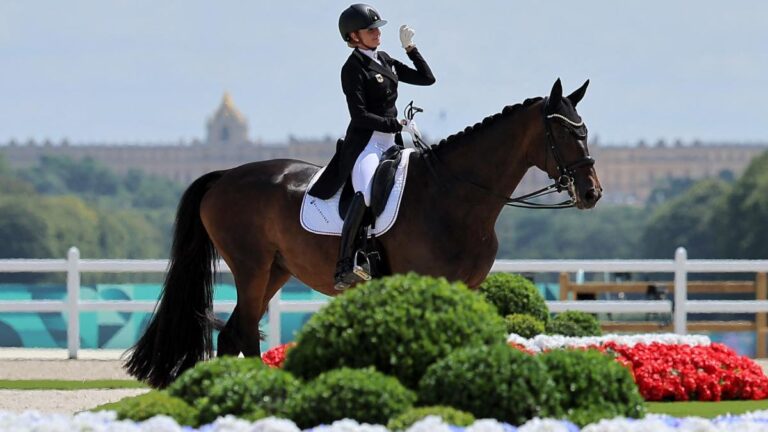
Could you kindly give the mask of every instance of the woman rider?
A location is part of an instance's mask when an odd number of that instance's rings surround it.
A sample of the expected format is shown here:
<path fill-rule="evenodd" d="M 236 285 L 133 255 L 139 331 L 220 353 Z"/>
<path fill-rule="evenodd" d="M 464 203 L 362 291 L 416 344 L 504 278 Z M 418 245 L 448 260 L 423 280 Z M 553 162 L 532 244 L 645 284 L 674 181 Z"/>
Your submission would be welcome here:
<path fill-rule="evenodd" d="M 308 192 L 319 199 L 329 199 L 340 189 L 350 176 L 355 193 L 344 219 L 339 256 L 334 277 L 336 289 L 345 289 L 361 279 L 353 273 L 354 241 L 370 201 L 371 179 L 384 151 L 395 145 L 395 134 L 404 130 L 417 137 L 419 132 L 414 121 L 402 120 L 398 121 L 396 103 L 398 81 L 418 85 L 432 85 L 435 79 L 429 67 L 411 40 L 415 32 L 405 25 L 400 27 L 400 38 L 402 45 L 415 67 L 411 68 L 377 49 L 380 44 L 380 27 L 387 23 L 372 6 L 364 4 L 354 4 L 342 12 L 339 21 L 339 29 L 342 37 L 353 51 L 341 69 L 341 80 L 351 119 L 343 142 L 319 179 Z"/>

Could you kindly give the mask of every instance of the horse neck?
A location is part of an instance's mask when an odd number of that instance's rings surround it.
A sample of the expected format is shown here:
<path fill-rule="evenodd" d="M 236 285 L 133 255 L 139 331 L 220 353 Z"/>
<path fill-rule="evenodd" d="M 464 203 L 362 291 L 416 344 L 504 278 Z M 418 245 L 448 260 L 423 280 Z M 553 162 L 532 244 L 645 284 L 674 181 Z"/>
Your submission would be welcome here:
<path fill-rule="evenodd" d="M 480 203 L 476 208 L 479 213 L 494 215 L 493 222 L 504 207 L 504 202 L 500 197 L 509 197 L 517 187 L 530 166 L 526 156 L 532 142 L 536 142 L 537 133 L 534 125 L 538 124 L 539 105 L 535 104 L 516 113 L 505 115 L 460 137 L 455 138 L 454 142 L 436 148 L 438 157 L 447 170 L 460 180 L 451 183 L 443 197 L 448 201 L 460 202 L 469 199 L 474 203 Z M 479 187 L 469 184 L 469 181 L 489 191 L 484 193 Z M 440 175 L 450 175 L 442 171 Z"/>

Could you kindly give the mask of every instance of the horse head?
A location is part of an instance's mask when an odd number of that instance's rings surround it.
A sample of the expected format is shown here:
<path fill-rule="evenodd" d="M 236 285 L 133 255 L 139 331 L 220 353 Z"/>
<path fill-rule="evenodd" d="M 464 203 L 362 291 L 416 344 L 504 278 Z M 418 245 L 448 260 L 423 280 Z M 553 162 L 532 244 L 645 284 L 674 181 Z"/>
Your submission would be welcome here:
<path fill-rule="evenodd" d="M 580 209 L 593 208 L 602 195 L 602 189 L 594 168 L 594 160 L 589 154 L 587 143 L 587 128 L 576 110 L 577 105 L 583 97 L 589 84 L 588 80 L 578 89 L 566 97 L 562 97 L 562 86 L 559 78 L 554 84 L 549 96 L 543 102 L 542 128 L 543 144 L 539 145 L 529 153 L 530 163 L 548 174 L 550 178 L 556 180 L 560 188 L 567 190 L 575 206 Z"/>

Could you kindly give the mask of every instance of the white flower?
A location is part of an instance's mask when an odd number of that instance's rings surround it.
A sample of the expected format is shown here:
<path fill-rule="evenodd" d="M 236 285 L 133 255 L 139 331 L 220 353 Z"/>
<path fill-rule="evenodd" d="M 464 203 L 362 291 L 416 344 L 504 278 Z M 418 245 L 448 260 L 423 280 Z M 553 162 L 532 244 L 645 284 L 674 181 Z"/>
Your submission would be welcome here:
<path fill-rule="evenodd" d="M 409 427 L 405 432 L 451 432 L 449 425 L 443 421 L 443 420 L 440 416 L 430 415 L 418 421 Z"/>
<path fill-rule="evenodd" d="M 293 422 L 289 420 L 273 417 L 269 417 L 256 421 L 249 430 L 249 432 L 301 432 L 301 429 Z"/>
<path fill-rule="evenodd" d="M 175 420 L 170 417 L 163 415 L 157 415 L 140 423 L 140 430 L 148 432 L 181 432 L 182 428 L 177 424 Z"/>
<path fill-rule="evenodd" d="M 568 427 L 562 422 L 558 420 L 533 418 L 518 428 L 518 432 L 569 432 Z"/>
<path fill-rule="evenodd" d="M 465 429 L 466 432 L 504 432 L 504 428 L 502 424 L 496 420 L 492 419 L 482 419 L 476 421 Z"/>

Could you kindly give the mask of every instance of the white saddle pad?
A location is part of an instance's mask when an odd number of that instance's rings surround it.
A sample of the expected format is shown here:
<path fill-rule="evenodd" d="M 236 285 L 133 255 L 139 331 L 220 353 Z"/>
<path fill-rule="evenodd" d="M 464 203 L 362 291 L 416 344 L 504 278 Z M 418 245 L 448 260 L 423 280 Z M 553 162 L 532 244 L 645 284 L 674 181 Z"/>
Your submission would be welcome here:
<path fill-rule="evenodd" d="M 322 200 L 309 195 L 305 191 L 300 213 L 300 219 L 302 227 L 311 233 L 340 236 L 342 229 L 343 221 L 339 215 L 338 208 L 342 190 L 341 188 L 334 196 L 327 200 Z M 402 157 L 397 169 L 394 184 L 383 212 L 376 220 L 374 229 L 369 230 L 369 235 L 380 235 L 386 232 L 393 226 L 398 214 L 407 176 L 410 155 L 415 149 L 405 149 L 402 153 Z M 306 190 L 311 188 L 326 168 L 322 167 L 312 178 Z"/>

